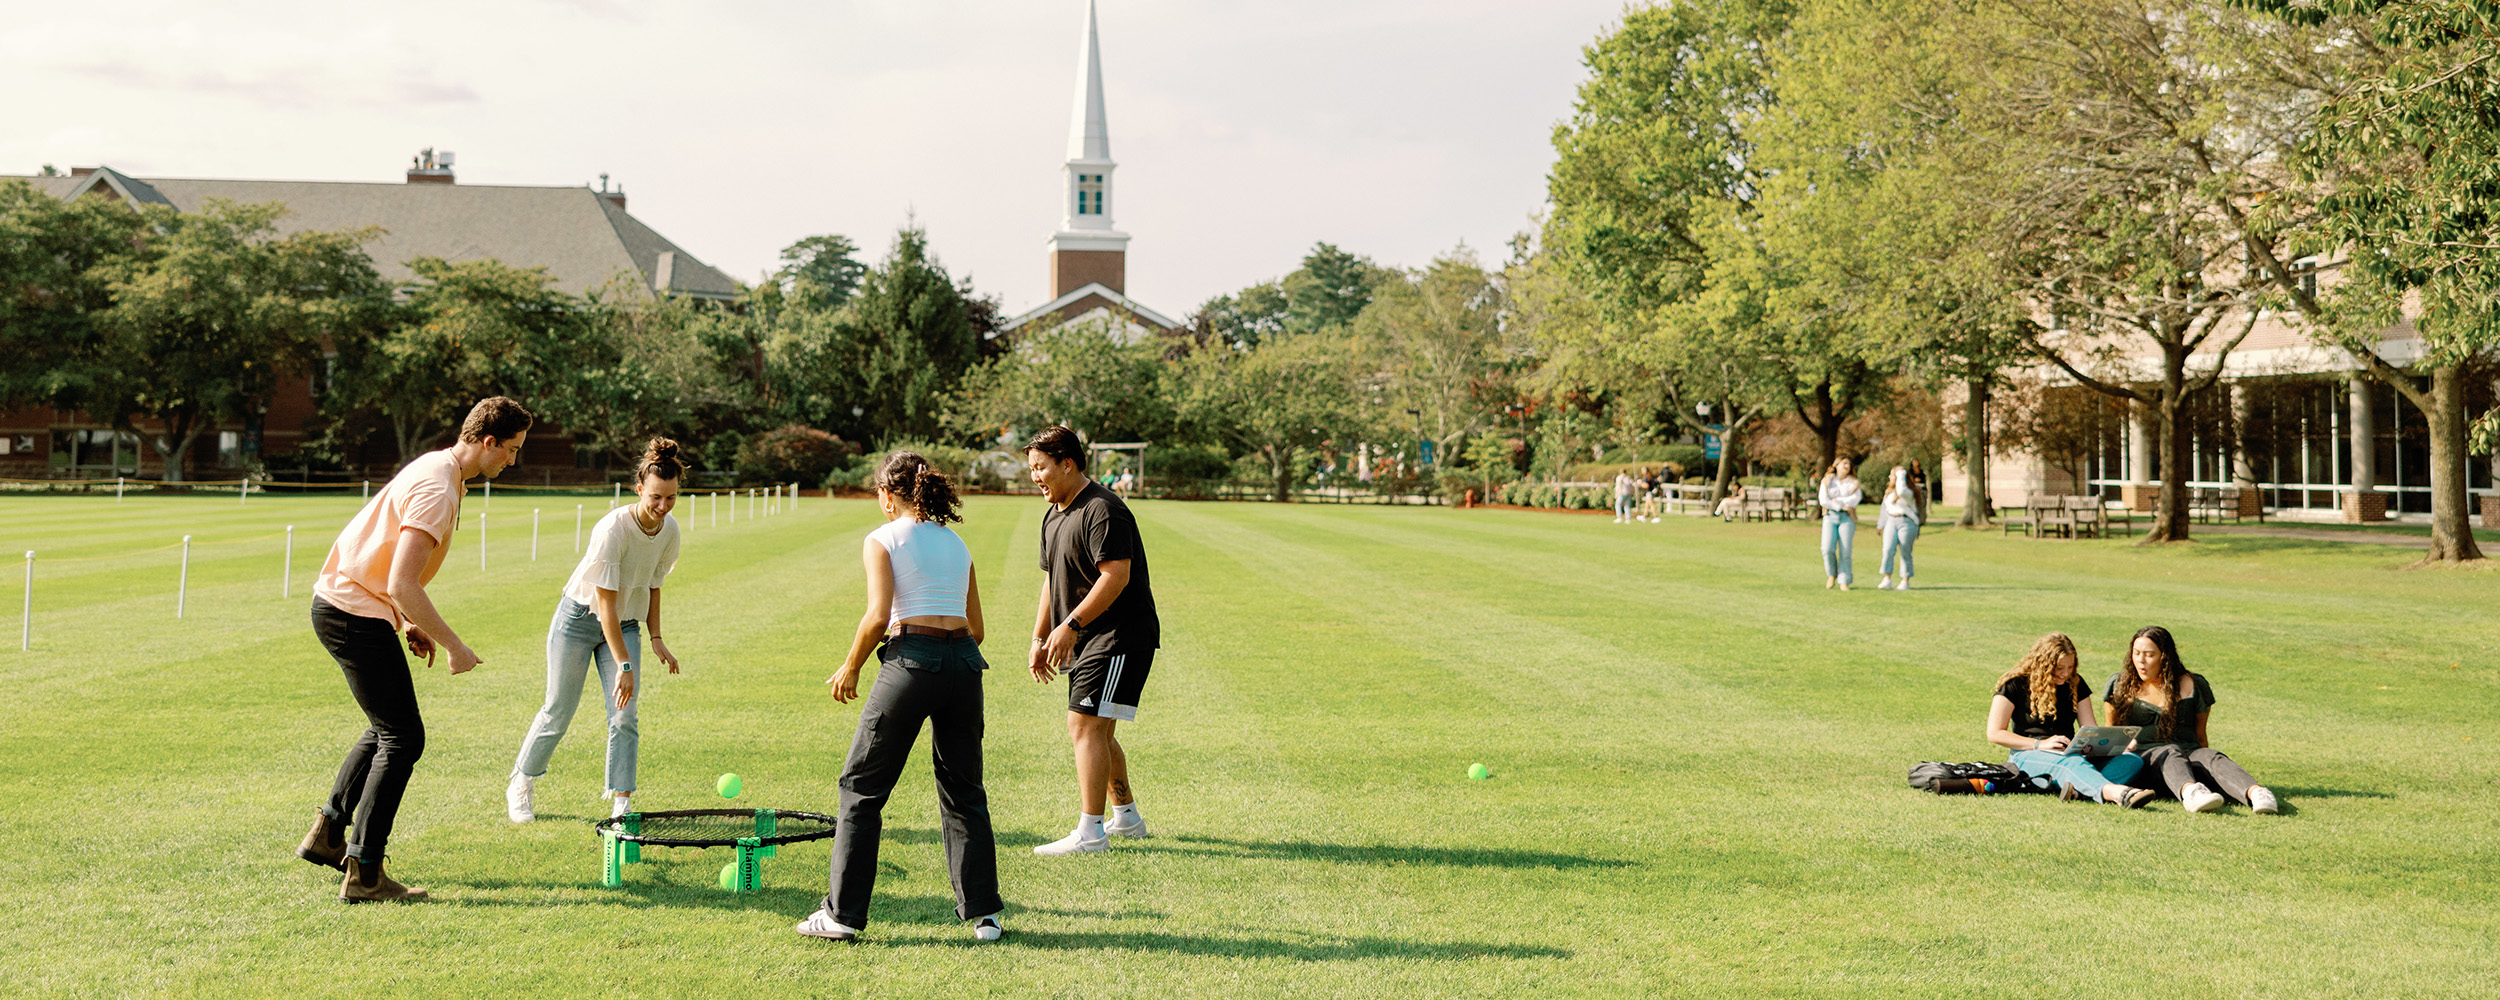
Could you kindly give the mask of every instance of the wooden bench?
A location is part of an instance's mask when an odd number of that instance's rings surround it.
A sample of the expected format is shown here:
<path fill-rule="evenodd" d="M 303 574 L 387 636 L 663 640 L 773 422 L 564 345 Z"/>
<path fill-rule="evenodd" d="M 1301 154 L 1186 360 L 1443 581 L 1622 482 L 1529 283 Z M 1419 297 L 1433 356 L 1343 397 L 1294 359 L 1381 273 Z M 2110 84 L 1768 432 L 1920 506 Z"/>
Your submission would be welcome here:
<path fill-rule="evenodd" d="M 2047 537 L 2052 534 L 2070 538 L 2074 537 L 2077 523 L 2077 510 L 2067 501 L 2074 499 L 2065 495 L 2048 495 L 2034 498 L 2035 537 Z"/>
<path fill-rule="evenodd" d="M 2024 531 L 2028 537 L 2034 535 L 2043 504 L 2050 498 L 2041 494 L 2029 494 L 2021 508 L 2025 513 L 2019 517 L 2006 515 L 2007 506 L 1997 504 L 2001 534 L 2007 534 L 2018 528 Z"/>
<path fill-rule="evenodd" d="M 2227 515 L 2235 524 L 2244 519 L 2241 513 L 2242 491 L 2238 486 L 2215 488 L 2193 488 L 2189 489 L 2188 506 L 2191 518 L 2211 523 Z M 2258 510 L 2258 521 L 2263 522 L 2262 505 Z"/>
<path fill-rule="evenodd" d="M 2105 537 L 2109 523 L 2105 506 L 2098 496 L 2067 496 L 2063 498 L 2069 519 L 2069 532 L 2071 537 Z"/>
<path fill-rule="evenodd" d="M 1750 520 L 1758 518 L 1767 522 L 1775 517 L 1781 519 L 1795 519 L 1797 511 L 1796 491 L 1790 488 L 1776 487 L 1753 487 L 1747 489 L 1740 507 L 1741 519 Z"/>

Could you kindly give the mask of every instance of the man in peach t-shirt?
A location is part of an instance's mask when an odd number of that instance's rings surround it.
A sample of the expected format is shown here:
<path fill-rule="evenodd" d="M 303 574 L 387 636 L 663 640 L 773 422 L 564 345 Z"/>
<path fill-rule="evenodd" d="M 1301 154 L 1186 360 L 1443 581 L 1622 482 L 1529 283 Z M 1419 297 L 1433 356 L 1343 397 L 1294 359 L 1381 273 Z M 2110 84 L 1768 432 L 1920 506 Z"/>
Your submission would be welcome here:
<path fill-rule="evenodd" d="M 297 852 L 304 860 L 345 871 L 340 898 L 348 903 L 424 899 L 425 891 L 404 886 L 382 874 L 388 836 L 414 765 L 424 750 L 424 731 L 406 655 L 399 650 L 402 631 L 408 649 L 432 662 L 438 647 L 448 655 L 450 674 L 462 674 L 482 662 L 438 614 L 424 588 L 443 563 L 468 478 L 493 478 L 514 462 L 534 418 L 519 402 L 500 396 L 479 401 L 463 421 L 456 446 L 423 454 L 403 469 L 350 520 L 332 547 L 317 577 L 311 617 L 317 636 L 342 669 L 351 694 L 370 722 L 342 762 L 331 793 Z"/>

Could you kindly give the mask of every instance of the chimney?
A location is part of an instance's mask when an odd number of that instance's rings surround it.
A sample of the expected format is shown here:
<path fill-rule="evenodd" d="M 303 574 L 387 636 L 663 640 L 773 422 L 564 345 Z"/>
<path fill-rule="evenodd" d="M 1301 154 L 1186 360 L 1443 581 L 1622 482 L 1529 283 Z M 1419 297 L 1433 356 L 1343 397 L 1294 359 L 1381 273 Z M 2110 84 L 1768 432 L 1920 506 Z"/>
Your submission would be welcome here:
<path fill-rule="evenodd" d="M 599 196 L 613 205 L 620 210 L 625 210 L 627 203 L 625 194 L 620 183 L 611 191 L 609 185 L 609 174 L 601 173 L 600 180 Z"/>
<path fill-rule="evenodd" d="M 412 158 L 412 163 L 406 174 L 406 182 L 410 184 L 442 184 L 447 185 L 455 183 L 453 168 L 455 154 L 447 150 L 438 152 L 428 147 Z"/>
<path fill-rule="evenodd" d="M 71 173 L 71 177 L 84 177 L 95 173 L 98 168 L 91 166 L 72 166 Z"/>

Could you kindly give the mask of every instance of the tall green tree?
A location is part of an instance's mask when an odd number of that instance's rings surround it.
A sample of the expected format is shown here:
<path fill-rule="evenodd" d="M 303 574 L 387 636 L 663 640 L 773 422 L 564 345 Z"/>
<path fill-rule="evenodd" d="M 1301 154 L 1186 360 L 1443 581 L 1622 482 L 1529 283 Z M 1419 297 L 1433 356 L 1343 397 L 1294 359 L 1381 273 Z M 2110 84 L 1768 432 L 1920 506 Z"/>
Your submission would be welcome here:
<path fill-rule="evenodd" d="M 1180 361 L 1179 415 L 1196 434 L 1225 442 L 1237 454 L 1257 454 L 1268 467 L 1276 502 L 1291 501 L 1297 457 L 1354 428 L 1355 405 L 1353 384 L 1356 373 L 1350 347 L 1339 333 L 1316 332 L 1270 340 L 1248 350 L 1212 349 L 1193 351 Z"/>
<path fill-rule="evenodd" d="M 31 405 L 82 406 L 99 379 L 110 373 L 100 319 L 111 308 L 110 266 L 140 252 L 146 230 L 143 217 L 110 200 L 92 197 L 63 202 L 20 180 L 0 181 L 0 355 L 10 359 L 0 367 L 0 409 Z"/>
<path fill-rule="evenodd" d="M 973 319 L 974 296 L 968 287 L 958 286 L 928 248 L 926 231 L 913 224 L 900 230 L 887 257 L 864 275 L 857 293 L 833 319 L 824 346 L 809 361 L 818 368 L 808 374 L 820 385 L 847 387 L 851 405 L 831 412 L 828 429 L 848 439 L 884 443 L 908 439 L 935 439 L 945 431 L 945 411 L 960 378 L 979 359 L 980 341 Z"/>
<path fill-rule="evenodd" d="M 418 278 L 403 290 L 405 299 L 388 322 L 360 341 L 340 337 L 327 405 L 342 428 L 359 426 L 369 419 L 387 432 L 400 464 L 450 440 L 465 412 L 481 397 L 505 394 L 546 410 L 542 400 L 578 374 L 569 366 L 570 343 L 580 338 L 582 299 L 554 288 L 554 278 L 542 267 L 517 268 L 492 259 L 454 261 L 420 256 L 407 262 Z M 561 422 L 555 413 L 540 412 L 541 419 Z"/>
<path fill-rule="evenodd" d="M 826 234 L 805 237 L 783 249 L 780 256 L 785 265 L 776 273 L 777 282 L 791 300 L 807 308 L 834 309 L 846 304 L 859 287 L 867 272 L 867 265 L 858 259 L 860 248 L 855 242 L 841 235 Z"/>
<path fill-rule="evenodd" d="M 1382 283 L 1372 301 L 1352 325 L 1360 355 L 1376 367 L 1388 412 L 1384 422 L 1398 434 L 1418 433 L 1445 460 L 1456 459 L 1463 442 L 1498 420 L 1502 404 L 1513 398 L 1517 358 L 1507 344 L 1502 321 L 1506 305 L 1500 273 L 1486 270 L 1464 245 L 1435 259 L 1430 266 Z"/>
<path fill-rule="evenodd" d="M 2472 0 L 2247 0 L 2300 30 L 2281 32 L 2295 42 L 2320 39 L 2334 46 L 2317 52 L 2291 46 L 2275 48 L 2269 67 L 2291 64 L 2316 96 L 2317 117 L 2295 134 L 2297 176 L 2216 191 L 2215 205 L 2238 225 L 2251 257 L 2324 341 L 2344 349 L 2425 416 L 2429 432 L 2432 545 L 2425 562 L 2461 563 L 2484 559 L 2471 530 L 2466 458 L 2470 445 L 2465 395 L 2468 366 L 2500 346 L 2500 150 L 2500 8 Z M 2384 332 L 2409 319 L 2419 340 L 2419 356 L 2404 365 L 2391 358 Z M 2473 427 L 2482 452 L 2500 437 L 2500 410 Z M 2335 272 L 2323 282 L 2295 264 L 2307 256 Z M 2328 55 L 2340 56 L 2331 74 L 2309 68 Z"/>
<path fill-rule="evenodd" d="M 156 232 L 144 253 L 115 260 L 104 267 L 114 305 L 101 315 L 108 364 L 88 394 L 87 409 L 136 435 L 140 416 L 156 421 L 156 432 L 146 436 L 172 482 L 190 479 L 191 452 L 201 435 L 222 422 L 255 422 L 282 381 L 308 374 L 326 328 L 359 326 L 388 294 L 361 246 L 378 234 L 372 230 L 278 234 L 283 206 L 212 199 L 194 214 L 143 205 L 145 220 Z"/>
<path fill-rule="evenodd" d="M 1167 440 L 1172 427 L 1174 381 L 1160 347 L 1152 342 L 1130 343 L 1122 331 L 1098 319 L 1066 324 L 1050 322 L 1019 332 L 1013 349 L 969 371 L 963 379 L 959 401 L 949 417 L 953 426 L 965 435 L 986 438 L 1008 431 L 1032 431 L 1054 423 L 1074 428 L 1093 441 Z"/>

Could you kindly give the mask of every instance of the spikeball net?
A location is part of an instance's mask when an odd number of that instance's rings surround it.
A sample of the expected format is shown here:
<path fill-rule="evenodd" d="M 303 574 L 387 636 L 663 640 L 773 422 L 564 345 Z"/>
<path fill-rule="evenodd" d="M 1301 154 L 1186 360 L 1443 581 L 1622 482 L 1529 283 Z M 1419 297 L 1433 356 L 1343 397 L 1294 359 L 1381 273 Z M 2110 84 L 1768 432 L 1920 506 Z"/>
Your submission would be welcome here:
<path fill-rule="evenodd" d="M 735 847 L 738 857 L 721 871 L 721 887 L 740 893 L 761 889 L 760 859 L 773 856 L 778 845 L 823 839 L 836 835 L 838 820 L 819 813 L 762 809 L 702 809 L 630 813 L 595 823 L 603 848 L 602 885 L 609 887 L 622 886 L 624 865 L 641 862 L 640 849 L 645 846 L 680 848 Z"/>

